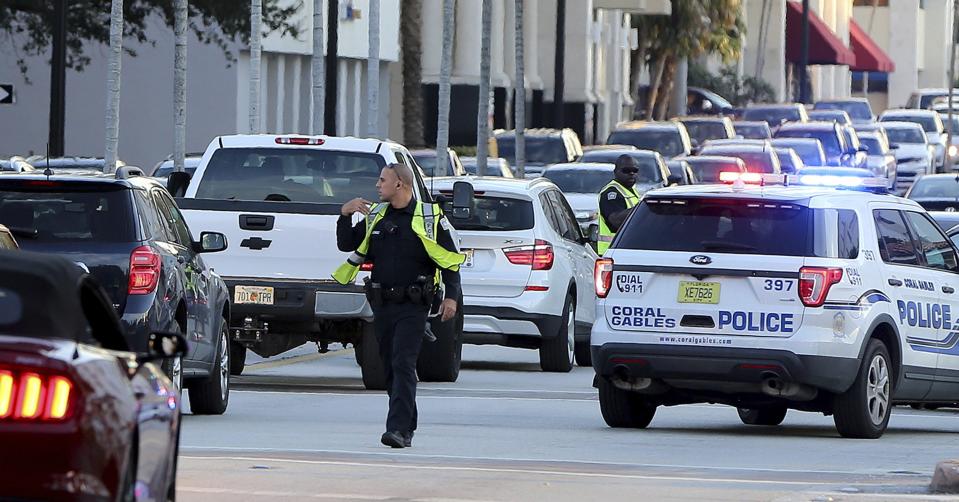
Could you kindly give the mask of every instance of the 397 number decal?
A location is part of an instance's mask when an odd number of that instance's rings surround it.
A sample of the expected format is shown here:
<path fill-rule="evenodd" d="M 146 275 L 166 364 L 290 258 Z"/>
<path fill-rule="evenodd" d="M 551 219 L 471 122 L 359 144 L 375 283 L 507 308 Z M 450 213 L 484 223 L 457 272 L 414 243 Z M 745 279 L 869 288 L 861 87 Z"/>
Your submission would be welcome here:
<path fill-rule="evenodd" d="M 774 280 L 770 279 L 764 280 L 764 290 L 769 291 L 790 291 L 793 285 L 793 281 L 789 280 L 784 280 L 778 279 Z"/>

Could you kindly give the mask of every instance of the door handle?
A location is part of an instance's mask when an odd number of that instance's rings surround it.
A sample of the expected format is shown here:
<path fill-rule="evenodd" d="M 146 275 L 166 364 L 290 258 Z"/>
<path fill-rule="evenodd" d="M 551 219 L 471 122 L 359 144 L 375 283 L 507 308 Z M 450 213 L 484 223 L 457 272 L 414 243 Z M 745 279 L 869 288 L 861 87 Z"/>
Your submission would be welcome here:
<path fill-rule="evenodd" d="M 889 285 L 898 287 L 903 285 L 903 282 L 900 280 L 891 278 L 887 280 Z"/>
<path fill-rule="evenodd" d="M 952 287 L 943 285 L 941 289 L 942 289 L 942 292 L 947 294 L 951 294 L 955 292 L 955 289 Z"/>

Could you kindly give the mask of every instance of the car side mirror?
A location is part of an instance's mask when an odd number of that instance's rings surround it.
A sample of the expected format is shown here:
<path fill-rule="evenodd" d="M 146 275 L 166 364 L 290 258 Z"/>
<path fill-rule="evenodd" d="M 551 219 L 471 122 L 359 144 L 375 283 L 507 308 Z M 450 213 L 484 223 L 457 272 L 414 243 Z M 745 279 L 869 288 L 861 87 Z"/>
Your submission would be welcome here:
<path fill-rule="evenodd" d="M 220 252 L 226 250 L 228 246 L 227 239 L 224 234 L 217 232 L 201 232 L 200 241 L 194 244 L 194 250 L 199 253 L 205 253 Z"/>
<path fill-rule="evenodd" d="M 191 175 L 184 171 L 175 171 L 168 176 L 167 185 L 167 189 L 173 198 L 183 197 L 189 185 L 191 179 Z"/>
<path fill-rule="evenodd" d="M 471 183 L 463 181 L 456 181 L 453 186 L 453 190 L 452 217 L 458 219 L 466 219 L 470 218 L 472 209 L 474 207 L 475 197 L 474 189 Z"/>
<path fill-rule="evenodd" d="M 185 337 L 181 333 L 165 332 L 155 332 L 150 335 L 147 345 L 147 353 L 137 357 L 137 361 L 141 363 L 171 358 L 186 355 L 188 348 L 188 344 Z"/>

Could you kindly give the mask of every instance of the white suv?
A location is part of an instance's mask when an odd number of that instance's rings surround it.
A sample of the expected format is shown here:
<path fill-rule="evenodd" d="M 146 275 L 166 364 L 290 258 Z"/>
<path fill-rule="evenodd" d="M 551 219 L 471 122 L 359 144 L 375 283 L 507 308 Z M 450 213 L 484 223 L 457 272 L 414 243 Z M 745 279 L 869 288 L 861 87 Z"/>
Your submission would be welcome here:
<path fill-rule="evenodd" d="M 541 367 L 545 371 L 569 372 L 575 360 L 581 366 L 589 366 L 589 331 L 594 319 L 594 295 L 592 272 L 597 255 L 582 232 L 566 199 L 554 184 L 543 178 L 524 180 L 467 177 L 475 192 L 474 206 L 468 218 L 449 220 L 458 232 L 461 251 L 468 255 L 461 269 L 464 300 L 464 342 L 539 349 Z M 465 178 L 433 178 L 433 193 L 448 197 L 452 194 L 454 183 Z"/>
<path fill-rule="evenodd" d="M 838 432 L 844 437 L 877 438 L 885 431 L 893 404 L 952 403 L 959 401 L 959 317 L 957 249 L 917 203 L 892 196 L 829 188 L 768 186 L 736 187 L 717 185 L 670 188 L 648 194 L 628 219 L 596 269 L 597 319 L 592 332 L 592 354 L 602 414 L 612 427 L 647 427 L 657 407 L 708 401 L 736 406 L 744 424 L 779 425 L 789 408 L 833 415 Z"/>

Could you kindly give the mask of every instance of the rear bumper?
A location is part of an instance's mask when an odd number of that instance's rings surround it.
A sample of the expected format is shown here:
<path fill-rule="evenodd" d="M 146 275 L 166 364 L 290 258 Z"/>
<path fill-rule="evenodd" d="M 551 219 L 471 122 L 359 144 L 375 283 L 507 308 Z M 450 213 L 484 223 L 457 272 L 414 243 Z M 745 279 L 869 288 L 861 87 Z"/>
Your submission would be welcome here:
<path fill-rule="evenodd" d="M 631 378 L 649 378 L 663 380 L 679 380 L 715 383 L 716 390 L 722 389 L 724 383 L 759 383 L 770 377 L 780 378 L 785 382 L 803 384 L 836 393 L 843 392 L 851 386 L 859 369 L 859 359 L 809 355 L 799 355 L 785 350 L 728 348 L 724 347 L 674 346 L 616 343 L 591 346 L 591 353 L 594 368 L 598 376 L 607 377 L 624 372 Z"/>
<path fill-rule="evenodd" d="M 232 301 L 235 297 L 235 289 L 236 285 L 263 287 L 272 287 L 274 291 L 274 305 L 248 304 L 231 303 L 231 325 L 239 324 L 247 317 L 253 317 L 266 322 L 297 323 L 311 323 L 317 320 L 360 319 L 371 321 L 373 316 L 372 311 L 360 286 L 352 285 L 344 285 L 323 281 L 276 280 L 224 277 Z"/>
<path fill-rule="evenodd" d="M 527 336 L 541 338 L 552 338 L 558 335 L 563 316 L 531 313 L 512 307 L 491 307 L 471 305 L 465 305 L 463 309 L 464 315 L 464 332 L 479 336 L 486 335 L 496 336 L 505 335 Z"/>

